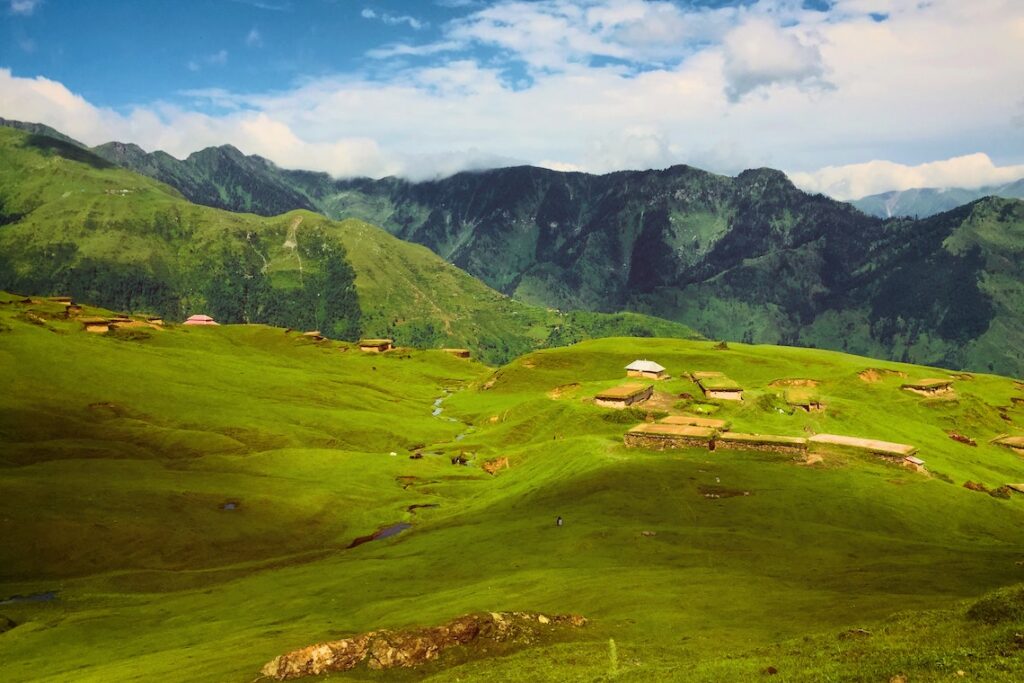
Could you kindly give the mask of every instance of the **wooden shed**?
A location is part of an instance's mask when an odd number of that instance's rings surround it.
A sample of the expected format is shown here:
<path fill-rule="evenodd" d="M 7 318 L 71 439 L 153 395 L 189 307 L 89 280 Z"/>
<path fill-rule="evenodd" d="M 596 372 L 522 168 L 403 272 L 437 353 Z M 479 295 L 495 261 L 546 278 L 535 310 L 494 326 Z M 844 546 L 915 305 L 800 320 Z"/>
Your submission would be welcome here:
<path fill-rule="evenodd" d="M 630 383 L 611 388 L 598 393 L 595 397 L 595 404 L 604 407 L 622 409 L 647 400 L 653 395 L 653 385 Z"/>
<path fill-rule="evenodd" d="M 471 352 L 469 349 L 459 348 L 443 348 L 442 351 L 458 358 L 467 359 L 471 357 Z"/>
<path fill-rule="evenodd" d="M 393 339 L 380 338 L 382 339 L 363 339 L 358 342 L 358 345 L 361 351 L 369 353 L 381 353 L 389 351 L 393 349 Z"/>
<path fill-rule="evenodd" d="M 907 382 L 901 385 L 902 389 L 921 395 L 928 396 L 938 396 L 951 394 L 953 391 L 953 379 L 941 379 L 931 378 L 911 382 Z"/>
<path fill-rule="evenodd" d="M 626 366 L 627 376 L 658 380 L 667 379 L 665 368 L 656 362 L 647 360 L 635 360 Z"/>
<path fill-rule="evenodd" d="M 743 390 L 740 385 L 720 372 L 704 371 L 698 371 L 691 374 L 692 379 L 701 389 L 706 398 L 723 400 L 742 401 Z"/>
<path fill-rule="evenodd" d="M 325 338 L 319 330 L 314 330 L 305 332 L 302 335 L 304 338 L 319 342 L 324 340 Z"/>

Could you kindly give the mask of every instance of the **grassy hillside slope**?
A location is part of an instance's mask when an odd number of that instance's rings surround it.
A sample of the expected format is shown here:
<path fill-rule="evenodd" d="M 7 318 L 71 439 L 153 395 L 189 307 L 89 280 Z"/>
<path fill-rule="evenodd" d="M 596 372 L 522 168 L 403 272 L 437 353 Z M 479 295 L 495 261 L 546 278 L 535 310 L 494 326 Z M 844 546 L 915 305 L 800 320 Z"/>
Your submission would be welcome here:
<path fill-rule="evenodd" d="M 519 653 L 484 661 L 462 652 L 414 673 L 358 671 L 331 680 L 752 680 L 774 665 L 783 680 L 945 680 L 962 669 L 974 680 L 1019 680 L 1024 664 L 1012 635 L 1024 622 L 1012 608 L 993 623 L 957 611 L 888 618 L 896 611 L 955 608 L 955 602 L 1024 579 L 1019 529 L 1024 521 L 1024 498 L 1000 499 L 961 486 L 968 479 L 993 487 L 1024 480 L 1024 462 L 1010 450 L 987 442 L 999 433 L 1024 431 L 1024 389 L 1012 380 L 987 375 L 958 376 L 955 400 L 931 400 L 899 390 L 900 382 L 944 375 L 943 371 L 814 350 L 662 339 L 606 339 L 530 354 L 496 370 L 434 351 L 366 355 L 341 342 L 316 343 L 276 328 L 254 325 L 144 330 L 145 334 L 89 335 L 51 304 L 0 303 L 0 383 L 13 389 L 0 397 L 0 613 L 18 625 L 0 635 L 0 678 L 10 681 L 119 680 L 251 681 L 264 661 L 299 646 L 376 628 L 436 624 L 471 611 L 522 610 L 583 613 L 591 621 L 583 630 Z M 825 431 L 916 443 L 932 474 L 921 474 L 868 457 L 832 452 L 812 466 L 775 454 L 694 449 L 660 452 L 624 448 L 622 434 L 644 414 L 598 409 L 589 398 L 622 381 L 623 365 L 637 357 L 658 360 L 675 378 L 658 384 L 659 411 L 712 413 L 743 429 L 795 435 Z M 684 371 L 723 371 L 748 391 L 742 405 L 704 401 Z M 824 413 L 792 412 L 779 397 L 779 379 L 817 379 Z M 354 538 L 403 520 L 413 526 L 395 537 L 345 549 Z M 511 466 L 488 476 L 480 465 L 497 456 Z M 975 448 L 948 438 L 952 429 L 977 440 Z M 851 628 L 865 628 L 871 636 L 837 637 Z M 54 599 L 4 600 L 54 591 Z"/>
<path fill-rule="evenodd" d="M 261 322 L 323 332 L 332 337 L 393 336 L 400 345 L 469 347 L 490 362 L 501 362 L 535 348 L 603 334 L 630 334 L 692 337 L 697 335 L 685 326 L 644 316 L 568 315 L 512 301 L 419 246 L 405 243 L 370 225 L 354 221 L 339 223 L 305 210 L 268 218 L 232 213 L 187 203 L 171 187 L 117 167 L 67 141 L 0 127 L 0 288 L 38 293 L 69 294 L 83 301 L 126 311 L 147 311 L 179 320 L 193 313 L 206 313 L 223 322 Z"/>

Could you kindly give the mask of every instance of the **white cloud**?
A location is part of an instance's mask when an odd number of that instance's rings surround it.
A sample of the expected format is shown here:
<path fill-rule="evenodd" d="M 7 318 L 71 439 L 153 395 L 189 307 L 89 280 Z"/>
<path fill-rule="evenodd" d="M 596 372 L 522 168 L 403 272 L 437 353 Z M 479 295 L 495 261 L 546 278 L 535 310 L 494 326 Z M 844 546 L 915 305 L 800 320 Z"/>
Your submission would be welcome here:
<path fill-rule="evenodd" d="M 222 49 L 217 52 L 207 55 L 197 59 L 190 60 L 186 65 L 189 70 L 196 72 L 201 70 L 206 66 L 224 66 L 228 60 L 228 53 L 226 49 Z"/>
<path fill-rule="evenodd" d="M 32 14 L 42 3 L 42 0 L 10 0 L 10 10 L 12 14 L 28 16 Z"/>
<path fill-rule="evenodd" d="M 842 166 L 829 166 L 812 173 L 789 173 L 790 177 L 796 185 L 810 192 L 820 192 L 841 199 L 855 199 L 892 190 L 904 190 L 918 188 L 940 188 L 961 187 L 971 189 L 1015 181 L 1024 177 L 1024 165 L 997 166 L 984 152 L 937 161 L 911 166 L 880 160 Z"/>
<path fill-rule="evenodd" d="M 825 69 L 820 51 L 816 46 L 804 44 L 793 32 L 784 30 L 769 19 L 758 18 L 747 21 L 726 35 L 724 42 L 726 93 L 729 99 L 734 102 L 759 89 L 777 85 L 795 85 L 805 87 L 829 87 L 824 78 Z"/>
<path fill-rule="evenodd" d="M 245 44 L 250 47 L 263 47 L 263 40 L 261 32 L 255 27 L 253 27 L 246 36 L 245 40 Z"/>
<path fill-rule="evenodd" d="M 806 187 L 846 197 L 920 184 L 975 186 L 989 183 L 996 172 L 982 164 L 949 163 L 942 176 L 907 171 L 935 159 L 954 160 L 980 152 L 992 155 L 991 166 L 1002 170 L 1024 162 L 1024 139 L 1013 119 L 1022 113 L 1024 5 L 1010 0 L 980 0 L 966 4 L 952 0 L 839 0 L 831 13 L 803 11 L 798 0 L 763 0 L 755 6 L 693 11 L 665 3 L 631 0 L 543 1 L 493 4 L 443 26 L 435 43 L 381 46 L 373 56 L 396 61 L 375 66 L 377 78 L 354 73 L 307 79 L 281 92 L 241 93 L 220 89 L 184 94 L 205 100 L 201 105 L 153 103 L 124 114 L 96 107 L 52 80 L 16 77 L 0 69 L 0 116 L 44 122 L 92 144 L 118 139 L 183 156 L 206 145 L 228 143 L 286 166 L 326 171 L 340 175 L 403 175 L 420 178 L 496 163 L 532 163 L 597 172 L 685 163 L 729 174 L 756 165 L 786 169 Z M 528 82 L 509 85 L 509 64 L 528 70 Z M 490 47 L 486 61 L 467 48 L 483 44 Z M 878 23 L 866 12 L 887 12 L 888 19 Z M 740 42 L 746 30 L 756 44 Z"/>
<path fill-rule="evenodd" d="M 361 12 L 361 17 L 368 19 L 378 19 L 388 25 L 398 25 L 405 24 L 415 30 L 420 30 L 427 27 L 427 23 L 409 15 L 395 15 L 388 13 L 379 13 L 369 8 L 364 8 Z"/>

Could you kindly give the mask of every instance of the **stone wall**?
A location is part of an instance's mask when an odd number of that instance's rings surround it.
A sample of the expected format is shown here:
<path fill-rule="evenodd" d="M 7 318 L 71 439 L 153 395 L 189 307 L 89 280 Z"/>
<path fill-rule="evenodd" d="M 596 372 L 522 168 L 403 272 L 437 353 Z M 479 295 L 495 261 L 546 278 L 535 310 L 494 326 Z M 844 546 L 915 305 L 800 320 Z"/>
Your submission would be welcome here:
<path fill-rule="evenodd" d="M 692 448 L 709 449 L 709 440 L 700 438 L 627 432 L 624 437 L 624 442 L 627 447 L 657 450 Z"/>

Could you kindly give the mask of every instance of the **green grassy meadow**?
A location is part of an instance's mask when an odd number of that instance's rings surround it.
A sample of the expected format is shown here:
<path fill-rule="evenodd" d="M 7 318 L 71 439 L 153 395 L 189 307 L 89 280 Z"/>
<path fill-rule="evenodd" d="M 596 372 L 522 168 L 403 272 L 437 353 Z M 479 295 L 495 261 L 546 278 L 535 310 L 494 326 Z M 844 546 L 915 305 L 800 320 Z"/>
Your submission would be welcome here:
<path fill-rule="evenodd" d="M 274 326 L 234 325 L 88 334 L 50 303 L 20 304 L 5 296 L 0 308 L 0 564 L 0 599 L 55 591 L 55 600 L 0 603 L 0 614 L 19 624 L 0 635 L 0 679 L 7 681 L 252 681 L 266 660 L 305 645 L 379 628 L 435 625 L 467 612 L 513 610 L 584 614 L 591 623 L 555 641 L 489 660 L 461 651 L 415 671 L 354 671 L 330 680 L 760 681 L 773 666 L 778 681 L 985 680 L 1021 680 L 1024 598 L 1012 588 L 967 611 L 983 595 L 1024 581 L 1024 495 L 1001 499 L 962 487 L 968 479 L 993 488 L 1024 480 L 1024 461 L 1011 450 L 988 443 L 1002 433 L 1024 433 L 1023 387 L 1009 378 L 958 374 L 954 399 L 928 399 L 899 389 L 908 380 L 947 376 L 943 371 L 816 350 L 667 339 L 611 338 L 535 352 L 496 368 L 429 350 L 369 355 L 342 341 L 313 342 Z M 739 430 L 797 436 L 823 431 L 913 444 L 931 473 L 922 474 L 866 456 L 831 451 L 811 466 L 771 453 L 627 450 L 621 437 L 645 412 L 602 410 L 589 401 L 596 392 L 625 382 L 623 366 L 638 357 L 659 361 L 674 378 L 657 383 L 652 411 L 715 415 Z M 743 403 L 706 401 L 684 372 L 721 371 L 746 390 Z M 805 412 L 786 404 L 786 379 L 814 379 L 824 412 Z M 352 540 L 399 521 L 413 526 L 399 535 L 347 549 Z M 488 476 L 481 463 L 507 457 L 511 467 Z M 976 448 L 950 439 L 950 430 L 974 438 Z"/>

